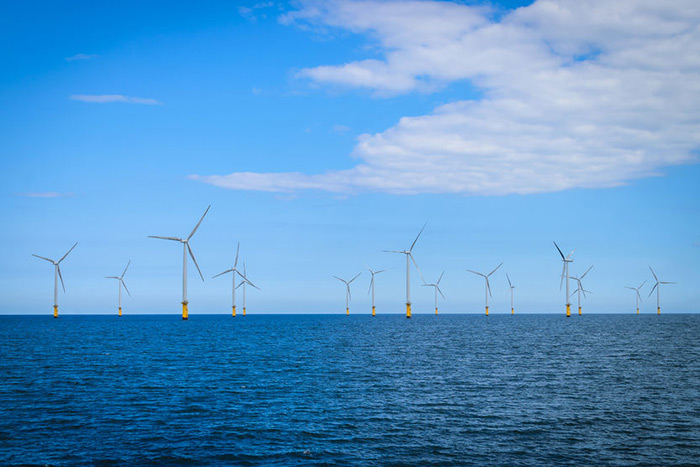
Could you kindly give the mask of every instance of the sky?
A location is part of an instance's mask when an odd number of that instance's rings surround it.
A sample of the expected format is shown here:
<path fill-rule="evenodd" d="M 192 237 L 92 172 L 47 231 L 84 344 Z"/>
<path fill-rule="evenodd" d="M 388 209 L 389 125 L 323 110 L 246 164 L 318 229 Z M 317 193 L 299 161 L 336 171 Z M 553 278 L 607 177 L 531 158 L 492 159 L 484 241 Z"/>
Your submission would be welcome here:
<path fill-rule="evenodd" d="M 60 314 L 116 314 L 117 282 L 104 277 L 119 275 L 130 259 L 123 313 L 181 313 L 182 245 L 147 236 L 186 237 L 210 204 L 211 208 L 190 243 L 205 280 L 201 280 L 191 260 L 188 267 L 190 313 L 230 313 L 230 277 L 211 277 L 233 266 L 238 242 L 250 278 L 261 290 L 247 290 L 247 313 L 345 313 L 345 286 L 332 275 L 348 279 L 363 272 L 352 285 L 351 314 L 370 313 L 368 268 L 388 270 L 375 277 L 378 313 L 405 313 L 405 257 L 381 251 L 408 249 L 423 225 L 428 222 L 412 253 L 421 271 L 411 268 L 413 313 L 433 313 L 433 289 L 420 284 L 441 279 L 440 313 L 484 313 L 484 281 L 466 270 L 489 271 L 504 262 L 491 279 L 490 313 L 510 313 L 510 294 L 505 272 L 514 284 L 516 313 L 563 313 L 566 296 L 559 288 L 562 263 L 553 241 L 573 257 L 571 276 L 593 267 L 585 278 L 584 313 L 634 313 L 634 288 L 643 282 L 641 312 L 655 312 L 650 265 L 662 281 L 678 282 L 661 288 L 662 312 L 697 312 L 700 297 L 700 5 L 697 1 L 398 1 L 102 2 L 4 2 L 0 16 L 0 168 L 5 176 L 0 192 L 4 228 L 0 232 L 0 314 L 52 314 L 54 268 L 31 254 L 57 259 L 79 242 L 61 266 L 66 292 L 59 292 Z"/>

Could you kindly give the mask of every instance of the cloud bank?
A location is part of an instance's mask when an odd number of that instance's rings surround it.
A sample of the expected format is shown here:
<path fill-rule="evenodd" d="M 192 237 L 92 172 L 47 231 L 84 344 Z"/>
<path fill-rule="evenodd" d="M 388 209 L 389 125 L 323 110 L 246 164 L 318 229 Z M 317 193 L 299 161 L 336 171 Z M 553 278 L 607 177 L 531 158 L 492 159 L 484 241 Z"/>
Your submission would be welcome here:
<path fill-rule="evenodd" d="M 225 188 L 282 192 L 312 189 L 346 193 L 373 191 L 398 194 L 449 193 L 484 195 L 528 194 L 578 188 L 603 188 L 621 185 L 634 179 L 656 175 L 666 166 L 695 162 L 700 144 L 700 3 L 694 0 L 667 2 L 652 0 L 543 0 L 504 14 L 485 8 L 438 1 L 334 1 L 304 2 L 302 7 L 284 17 L 282 22 L 329 31 L 337 28 L 366 36 L 375 42 L 381 57 L 303 69 L 297 75 L 316 84 L 369 91 L 376 98 L 416 92 L 431 93 L 458 81 L 468 82 L 482 92 L 480 99 L 455 101 L 438 107 L 429 115 L 403 118 L 394 126 L 376 134 L 361 135 L 352 155 L 359 162 L 352 169 L 318 174 L 237 172 L 226 175 L 194 175 L 190 178 Z"/>
<path fill-rule="evenodd" d="M 99 57 L 99 55 L 95 54 L 91 54 L 79 53 L 72 56 L 68 57 L 65 58 L 65 60 L 70 62 L 73 61 L 77 61 L 90 60 Z"/>
<path fill-rule="evenodd" d="M 126 103 L 133 104 L 156 105 L 163 105 L 158 101 L 151 98 L 132 97 L 120 95 L 71 95 L 69 99 L 91 103 Z"/>

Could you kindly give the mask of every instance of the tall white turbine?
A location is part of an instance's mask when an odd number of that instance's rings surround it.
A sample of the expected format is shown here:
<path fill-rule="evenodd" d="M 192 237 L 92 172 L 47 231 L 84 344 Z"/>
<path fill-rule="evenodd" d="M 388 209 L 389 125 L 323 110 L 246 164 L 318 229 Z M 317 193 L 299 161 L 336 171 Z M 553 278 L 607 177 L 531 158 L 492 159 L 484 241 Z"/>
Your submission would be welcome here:
<path fill-rule="evenodd" d="M 173 237 L 149 236 L 149 238 L 163 239 L 168 240 L 181 242 L 183 245 L 183 263 L 182 296 L 182 319 L 187 321 L 188 317 L 187 285 L 187 253 L 189 253 L 198 271 L 203 282 L 204 280 L 203 276 L 190 246 L 189 241 L 195 233 L 203 220 L 211 206 L 208 206 L 205 212 L 190 234 L 186 239 Z"/>
<path fill-rule="evenodd" d="M 375 275 L 385 271 L 386 270 L 382 270 L 374 271 L 367 267 L 368 270 L 371 274 L 371 278 L 368 293 L 372 292 L 371 293 L 372 299 L 372 316 L 376 316 L 375 301 Z"/>
<path fill-rule="evenodd" d="M 232 274 L 232 317 L 236 317 L 236 297 L 235 292 L 237 288 L 236 281 L 236 274 L 238 274 L 243 280 L 247 280 L 246 276 L 237 269 L 237 264 L 239 256 L 240 242 L 237 247 L 237 250 L 233 267 L 218 274 L 211 278 L 215 278 L 224 274 L 231 272 Z"/>
<path fill-rule="evenodd" d="M 243 316 L 246 316 L 246 284 L 250 285 L 255 288 L 259 290 L 260 290 L 260 288 L 256 286 L 251 282 L 247 279 L 247 275 L 245 261 L 243 264 L 244 271 L 243 273 L 244 279 L 235 287 L 237 288 L 242 286 L 243 288 Z"/>
<path fill-rule="evenodd" d="M 579 277 L 572 276 L 571 278 L 577 281 L 577 288 L 572 293 L 577 293 L 578 297 L 578 311 L 579 317 L 582 313 L 581 302 L 581 292 L 586 298 L 586 293 L 593 293 L 584 289 L 582 284 L 582 280 L 591 269 L 592 269 L 593 265 L 591 265 L 585 273 Z"/>
<path fill-rule="evenodd" d="M 345 280 L 336 276 L 332 276 L 335 278 L 344 283 L 345 283 L 346 287 L 346 315 L 349 315 L 349 303 L 351 299 L 350 288 L 350 283 L 351 283 L 361 275 L 361 273 L 359 273 L 354 277 L 348 281 Z"/>
<path fill-rule="evenodd" d="M 439 284 L 444 274 L 444 271 L 443 271 L 436 282 L 427 284 L 421 284 L 424 286 L 429 286 L 434 288 L 435 296 L 435 314 L 438 315 L 438 291 L 444 300 L 446 298 L 439 287 Z"/>
<path fill-rule="evenodd" d="M 411 246 L 408 250 L 399 251 L 395 250 L 383 250 L 383 252 L 397 253 L 406 255 L 406 317 L 411 318 L 410 284 L 410 265 L 409 258 L 414 264 L 416 268 L 421 276 L 422 281 L 425 282 L 423 278 L 422 274 L 415 261 L 412 255 L 412 250 L 427 224 L 427 221 L 413 242 Z"/>
<path fill-rule="evenodd" d="M 506 276 L 509 284 L 511 299 L 511 313 L 513 316 L 514 312 L 514 290 L 515 286 L 513 286 L 510 279 L 509 278 L 508 274 L 506 272 Z"/>
<path fill-rule="evenodd" d="M 106 278 L 116 279 L 118 282 L 118 316 L 120 317 L 122 316 L 121 295 L 121 289 L 122 285 L 127 292 L 130 297 L 130 293 L 124 282 L 123 278 L 130 264 L 130 259 L 121 276 L 106 276 Z"/>
<path fill-rule="evenodd" d="M 570 317 L 570 301 L 569 303 L 570 296 L 569 281 L 568 264 L 574 260 L 571 258 L 575 250 L 575 249 L 567 256 L 565 257 L 562 251 L 555 242 L 553 242 L 558 251 L 561 256 L 563 262 L 562 277 L 560 281 L 560 291 L 565 275 L 566 277 L 566 317 Z"/>
<path fill-rule="evenodd" d="M 58 291 L 57 286 L 59 278 L 60 280 L 65 294 L 65 286 L 62 277 L 59 264 L 62 262 L 75 247 L 78 243 L 76 242 L 68 251 L 62 258 L 57 261 L 44 257 L 34 254 L 31 255 L 50 262 L 55 266 L 54 277 L 54 299 L 53 314 L 54 318 L 58 318 L 58 304 L 57 299 L 58 295 Z"/>
<path fill-rule="evenodd" d="M 661 315 L 660 314 L 660 297 L 659 295 L 660 285 L 665 284 L 676 284 L 676 282 L 665 282 L 659 281 L 658 277 L 656 275 L 651 267 L 649 265 L 649 268 L 653 275 L 656 282 L 655 283 L 649 294 L 650 297 L 653 292 L 655 288 L 657 292 L 657 314 Z"/>
<path fill-rule="evenodd" d="M 489 281 L 489 277 L 504 263 L 502 262 L 494 269 L 489 273 L 485 275 L 485 274 L 475 271 L 467 269 L 467 271 L 483 277 L 484 277 L 485 281 L 485 308 L 486 316 L 488 316 L 489 312 L 488 300 L 491 293 Z"/>
<path fill-rule="evenodd" d="M 635 291 L 636 295 L 636 300 L 635 298 L 636 306 L 636 313 L 638 316 L 639 312 L 639 302 L 641 301 L 640 290 L 644 285 L 646 283 L 646 279 L 637 288 L 626 286 L 625 287 L 627 288 Z"/>

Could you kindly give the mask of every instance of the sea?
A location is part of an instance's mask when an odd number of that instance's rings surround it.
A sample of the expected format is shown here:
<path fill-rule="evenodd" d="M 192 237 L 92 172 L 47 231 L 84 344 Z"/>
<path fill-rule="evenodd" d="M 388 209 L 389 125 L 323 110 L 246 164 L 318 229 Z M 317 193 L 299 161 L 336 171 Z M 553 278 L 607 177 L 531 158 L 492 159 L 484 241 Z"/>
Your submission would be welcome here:
<path fill-rule="evenodd" d="M 614 465 L 700 465 L 700 314 L 636 314 L 565 316 L 559 314 L 415 315 L 409 321 L 400 315 L 257 315 L 239 316 L 191 314 L 187 322 L 176 315 L 104 316 L 0 316 L 0 465 L 101 466 L 199 466 L 218 465 L 303 466 Z"/>

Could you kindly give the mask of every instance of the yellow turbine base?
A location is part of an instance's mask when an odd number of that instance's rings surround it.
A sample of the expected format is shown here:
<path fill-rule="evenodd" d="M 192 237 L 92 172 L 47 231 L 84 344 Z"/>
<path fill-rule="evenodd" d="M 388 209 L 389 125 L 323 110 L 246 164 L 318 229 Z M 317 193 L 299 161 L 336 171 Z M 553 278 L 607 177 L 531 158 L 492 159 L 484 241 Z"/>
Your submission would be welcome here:
<path fill-rule="evenodd" d="M 243 316 L 246 316 L 246 309 L 244 306 L 243 311 Z"/>
<path fill-rule="evenodd" d="M 570 317 L 570 304 L 566 304 L 566 317 Z"/>
<path fill-rule="evenodd" d="M 412 304 L 408 303 L 406 305 L 406 318 L 409 319 L 411 318 L 411 305 Z"/>
<path fill-rule="evenodd" d="M 514 315 L 514 308 L 511 309 L 511 314 Z"/>
<path fill-rule="evenodd" d="M 657 307 L 657 315 L 660 315 L 660 307 Z"/>
<path fill-rule="evenodd" d="M 639 314 L 639 310 L 637 307 L 636 312 L 637 316 Z"/>
<path fill-rule="evenodd" d="M 487 315 L 488 317 L 489 311 L 489 309 L 487 305 L 485 308 L 486 317 Z"/>
<path fill-rule="evenodd" d="M 349 316 L 349 308 L 346 308 L 346 315 Z"/>
<path fill-rule="evenodd" d="M 582 315 L 581 308 L 580 306 L 578 309 L 578 312 L 579 316 Z"/>
<path fill-rule="evenodd" d="M 438 309 L 436 306 L 435 310 L 435 314 L 437 317 L 438 313 Z"/>
<path fill-rule="evenodd" d="M 55 304 L 53 308 L 54 310 L 53 317 L 56 318 L 58 317 L 58 306 L 56 305 Z"/>
<path fill-rule="evenodd" d="M 188 320 L 188 303 L 186 302 L 182 302 L 183 307 L 182 308 L 182 320 Z"/>
<path fill-rule="evenodd" d="M 376 316 L 376 310 L 374 305 L 372 308 L 372 316 Z"/>
<path fill-rule="evenodd" d="M 234 306 L 232 306 L 232 317 L 236 317 L 236 307 Z"/>
<path fill-rule="evenodd" d="M 118 316 L 121 317 L 122 315 L 122 310 L 120 306 L 118 309 Z"/>

